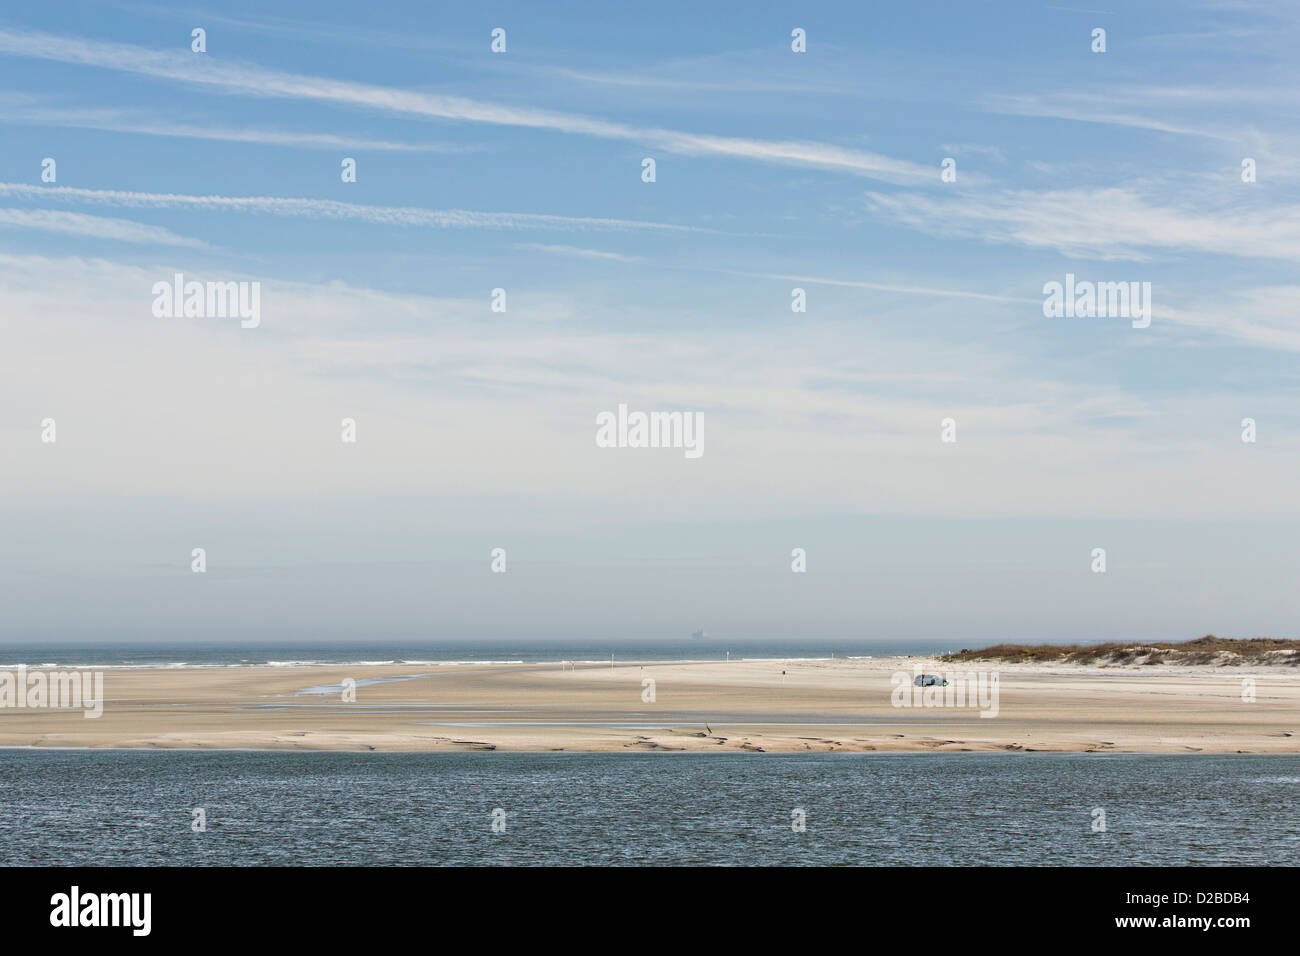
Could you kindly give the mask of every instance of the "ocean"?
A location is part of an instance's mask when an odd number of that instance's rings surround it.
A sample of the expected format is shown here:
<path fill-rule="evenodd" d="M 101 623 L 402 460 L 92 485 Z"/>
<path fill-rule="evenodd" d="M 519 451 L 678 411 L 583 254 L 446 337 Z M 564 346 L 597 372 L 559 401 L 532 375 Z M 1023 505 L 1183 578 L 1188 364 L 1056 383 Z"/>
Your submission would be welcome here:
<path fill-rule="evenodd" d="M 0 864 L 99 865 L 632 865 L 774 865 L 857 864 L 993 866 L 1008 865 L 1300 865 L 1300 756 L 995 753 L 892 754 L 390 753 L 0 749 Z M 206 831 L 194 832 L 195 810 L 202 808 Z"/>
<path fill-rule="evenodd" d="M 559 642 L 551 640 L 487 641 L 403 641 L 383 640 L 257 642 L 188 640 L 100 642 L 54 641 L 0 642 L 0 668 L 17 666 L 170 667 L 329 664 L 343 665 L 523 662 L 588 662 L 616 660 L 637 661 L 808 658 L 925 655 L 959 648 L 875 641 L 824 643 L 809 641 L 725 641 L 706 639 L 668 642 Z"/>

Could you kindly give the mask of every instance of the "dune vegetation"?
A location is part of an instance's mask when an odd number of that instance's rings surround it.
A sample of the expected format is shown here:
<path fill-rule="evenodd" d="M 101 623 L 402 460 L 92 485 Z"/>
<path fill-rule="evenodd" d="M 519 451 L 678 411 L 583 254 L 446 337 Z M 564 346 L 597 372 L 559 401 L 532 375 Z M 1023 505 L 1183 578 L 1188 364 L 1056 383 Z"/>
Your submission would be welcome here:
<path fill-rule="evenodd" d="M 977 650 L 966 649 L 940 657 L 947 662 L 998 661 L 1012 663 L 1044 662 L 1103 665 L 1160 664 L 1202 664 L 1219 665 L 1300 664 L 1300 640 L 1269 638 L 1233 639 L 1208 635 L 1185 642 L 1163 642 L 1145 643 L 1115 642 L 1081 645 L 1039 645 L 1001 644 Z"/>

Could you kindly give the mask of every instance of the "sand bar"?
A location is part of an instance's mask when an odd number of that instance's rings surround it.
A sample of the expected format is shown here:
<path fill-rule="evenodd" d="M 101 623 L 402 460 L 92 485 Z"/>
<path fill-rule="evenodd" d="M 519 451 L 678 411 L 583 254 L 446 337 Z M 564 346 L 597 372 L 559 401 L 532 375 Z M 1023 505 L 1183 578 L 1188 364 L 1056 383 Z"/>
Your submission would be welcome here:
<path fill-rule="evenodd" d="M 102 717 L 87 720 L 80 710 L 0 708 L 0 745 L 54 747 L 211 748 L 388 751 L 490 750 L 515 751 L 985 751 L 989 750 L 1194 753 L 1300 753 L 1300 670 L 1290 667 L 998 665 L 997 716 L 981 718 L 981 706 L 894 707 L 896 673 L 976 673 L 978 669 L 920 658 L 854 658 L 830 660 L 465 665 L 277 666 L 106 669 Z M 341 684 L 356 680 L 355 701 L 344 701 Z M 1247 679 L 1254 681 L 1252 701 L 1242 690 Z M 651 701 L 646 678 L 654 681 Z"/>

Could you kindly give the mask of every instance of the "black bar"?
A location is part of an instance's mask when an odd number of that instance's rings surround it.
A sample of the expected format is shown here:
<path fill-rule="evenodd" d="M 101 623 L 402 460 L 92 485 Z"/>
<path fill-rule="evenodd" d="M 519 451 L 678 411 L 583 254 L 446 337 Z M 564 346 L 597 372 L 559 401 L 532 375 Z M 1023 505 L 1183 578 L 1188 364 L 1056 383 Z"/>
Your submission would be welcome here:
<path fill-rule="evenodd" d="M 672 868 L 447 868 L 42 868 L 2 870 L 6 943 L 27 939 L 114 939 L 128 944 L 213 943 L 360 944 L 378 930 L 449 941 L 464 933 L 533 932 L 538 945 L 547 938 L 599 941 L 606 932 L 676 938 L 690 924 L 692 938 L 762 936 L 778 928 L 819 937 L 839 927 L 861 941 L 899 931 L 957 943 L 981 940 L 1129 938 L 1146 942 L 1199 940 L 1228 945 L 1289 929 L 1290 871 L 1265 868 L 1070 869 L 1062 868 L 722 868 L 715 870 Z M 56 897 L 76 886 L 82 903 L 89 894 L 150 894 L 148 935 L 136 935 L 127 909 L 117 926 L 52 926 Z"/>

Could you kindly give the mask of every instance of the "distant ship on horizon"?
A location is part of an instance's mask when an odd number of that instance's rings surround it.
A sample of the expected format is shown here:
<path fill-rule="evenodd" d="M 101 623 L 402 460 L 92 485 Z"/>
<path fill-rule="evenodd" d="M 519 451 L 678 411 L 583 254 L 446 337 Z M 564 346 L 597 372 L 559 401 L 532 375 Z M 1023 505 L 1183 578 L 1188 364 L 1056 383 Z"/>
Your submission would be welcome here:
<path fill-rule="evenodd" d="M 691 637 L 695 640 L 699 640 L 706 639 L 708 636 L 707 631 L 703 629 L 699 629 L 701 630 L 693 631 Z"/>

